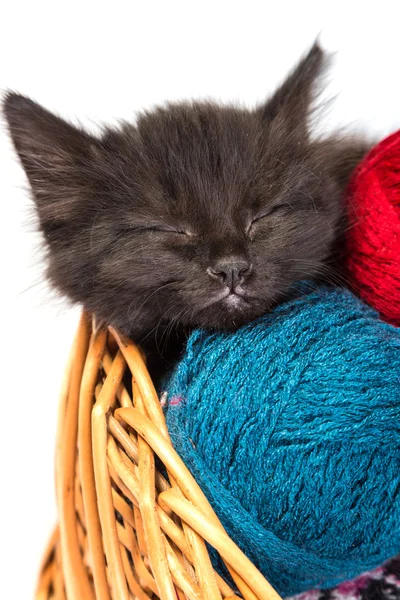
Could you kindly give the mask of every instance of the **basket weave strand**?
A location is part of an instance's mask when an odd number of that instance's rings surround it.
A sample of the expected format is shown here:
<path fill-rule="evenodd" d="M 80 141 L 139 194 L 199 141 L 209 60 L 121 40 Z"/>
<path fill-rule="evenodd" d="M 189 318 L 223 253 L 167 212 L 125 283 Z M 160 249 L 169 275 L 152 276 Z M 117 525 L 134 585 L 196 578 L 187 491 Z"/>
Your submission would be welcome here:
<path fill-rule="evenodd" d="M 215 547 L 223 559 L 244 600 L 280 600 L 277 593 L 228 536 L 200 488 L 173 448 L 166 426 L 160 403 L 148 373 L 140 350 L 134 343 L 111 328 L 97 326 L 87 314 L 83 313 L 69 361 L 60 401 L 56 458 L 56 483 L 59 523 L 50 539 L 42 564 L 35 600 L 232 600 L 239 597 L 213 569 L 205 542 Z M 156 467 L 156 456 L 164 466 L 168 481 Z"/>

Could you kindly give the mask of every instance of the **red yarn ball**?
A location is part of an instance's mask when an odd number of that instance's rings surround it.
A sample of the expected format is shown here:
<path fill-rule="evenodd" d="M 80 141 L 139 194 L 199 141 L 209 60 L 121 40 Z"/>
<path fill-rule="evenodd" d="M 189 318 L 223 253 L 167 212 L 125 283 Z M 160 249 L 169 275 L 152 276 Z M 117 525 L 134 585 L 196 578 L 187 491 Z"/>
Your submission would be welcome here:
<path fill-rule="evenodd" d="M 369 153 L 354 172 L 347 192 L 350 223 L 347 238 L 347 248 L 346 259 L 350 280 L 355 290 L 365 301 L 376 309 L 386 321 L 400 326 L 400 130 L 387 138 L 374 148 Z"/>

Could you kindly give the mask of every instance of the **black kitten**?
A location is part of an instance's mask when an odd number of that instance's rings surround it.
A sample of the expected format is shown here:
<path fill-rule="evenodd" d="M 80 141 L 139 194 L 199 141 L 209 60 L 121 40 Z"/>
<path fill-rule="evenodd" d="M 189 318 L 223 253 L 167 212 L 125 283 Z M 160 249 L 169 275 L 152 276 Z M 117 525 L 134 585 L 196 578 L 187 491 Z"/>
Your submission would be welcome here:
<path fill-rule="evenodd" d="M 262 106 L 253 111 L 207 103 L 173 104 L 139 116 L 136 125 L 124 124 L 118 130 L 106 129 L 100 140 L 74 127 L 23 96 L 9 92 L 3 105 L 11 136 L 30 183 L 48 250 L 50 283 L 68 297 L 150 348 L 175 329 L 180 332 L 195 326 L 233 329 L 265 313 L 287 294 L 295 280 L 315 278 L 328 273 L 334 245 L 344 227 L 342 193 L 351 172 L 366 150 L 364 144 L 352 139 L 337 137 L 311 141 L 307 125 L 316 82 L 326 60 L 317 43 L 273 96 Z"/>

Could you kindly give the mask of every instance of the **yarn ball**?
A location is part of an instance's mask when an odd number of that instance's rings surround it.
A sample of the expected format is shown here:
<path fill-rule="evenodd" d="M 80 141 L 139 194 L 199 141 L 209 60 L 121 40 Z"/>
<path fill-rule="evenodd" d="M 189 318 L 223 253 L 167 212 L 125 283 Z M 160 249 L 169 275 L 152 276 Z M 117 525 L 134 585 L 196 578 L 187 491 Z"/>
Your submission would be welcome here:
<path fill-rule="evenodd" d="M 353 287 L 363 299 L 379 311 L 383 318 L 393 324 L 400 325 L 400 130 L 383 141 L 370 152 L 355 171 L 348 189 L 348 210 L 350 222 L 347 239 L 347 267 Z"/>
<path fill-rule="evenodd" d="M 322 287 L 311 293 L 293 299 L 234 333 L 195 331 L 189 338 L 185 354 L 166 385 L 168 396 L 166 419 L 174 446 L 200 485 L 230 536 L 271 583 L 283 595 L 291 595 L 315 587 L 330 587 L 375 567 L 400 551 L 400 330 L 380 320 L 377 313 L 346 290 Z M 228 575 L 214 553 L 215 566 L 224 577 Z"/>

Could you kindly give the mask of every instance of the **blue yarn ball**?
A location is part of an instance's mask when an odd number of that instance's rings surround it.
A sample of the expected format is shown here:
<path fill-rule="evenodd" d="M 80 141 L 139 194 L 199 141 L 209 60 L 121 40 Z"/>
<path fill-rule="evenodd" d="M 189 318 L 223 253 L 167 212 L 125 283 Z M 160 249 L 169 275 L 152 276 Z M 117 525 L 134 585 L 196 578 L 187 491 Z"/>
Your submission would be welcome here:
<path fill-rule="evenodd" d="M 194 332 L 189 339 L 186 352 L 167 385 L 169 402 L 166 411 L 167 424 L 176 449 L 199 483 L 229 534 L 272 584 L 284 596 L 315 587 L 330 587 L 377 566 L 400 551 L 400 330 L 379 320 L 378 315 L 347 291 L 323 287 L 280 306 L 275 311 L 233 333 Z M 216 567 L 226 575 L 221 561 L 214 555 Z"/>

